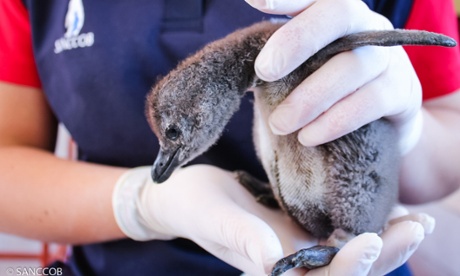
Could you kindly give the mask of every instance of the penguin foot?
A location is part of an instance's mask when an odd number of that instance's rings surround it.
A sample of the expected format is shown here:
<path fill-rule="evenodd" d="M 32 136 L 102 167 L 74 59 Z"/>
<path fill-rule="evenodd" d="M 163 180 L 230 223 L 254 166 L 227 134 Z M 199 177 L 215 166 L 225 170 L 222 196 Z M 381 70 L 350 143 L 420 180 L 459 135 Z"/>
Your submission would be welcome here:
<path fill-rule="evenodd" d="M 338 248 L 334 247 L 326 246 L 322 246 L 318 245 L 306 249 L 302 249 L 297 252 L 282 259 L 277 262 L 273 268 L 270 276 L 276 276 L 280 275 L 290 269 L 300 267 L 304 267 L 308 269 L 312 269 L 328 265 L 339 250 Z"/>

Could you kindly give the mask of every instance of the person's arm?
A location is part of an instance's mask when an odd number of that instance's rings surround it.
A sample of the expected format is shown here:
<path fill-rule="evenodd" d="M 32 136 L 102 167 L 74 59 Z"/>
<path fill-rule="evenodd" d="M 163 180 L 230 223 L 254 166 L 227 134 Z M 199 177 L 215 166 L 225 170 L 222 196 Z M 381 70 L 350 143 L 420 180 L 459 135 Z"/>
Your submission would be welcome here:
<path fill-rule="evenodd" d="M 126 169 L 69 161 L 57 158 L 52 153 L 56 132 L 56 122 L 40 89 L 0 82 L 0 189 L 2 196 L 0 202 L 0 231 L 40 240 L 74 244 L 101 241 L 124 237 L 114 219 L 111 202 L 112 191 L 117 179 Z"/>
<path fill-rule="evenodd" d="M 407 154 L 403 160 L 401 179 L 401 190 L 402 200 L 409 203 L 418 203 L 440 198 L 452 192 L 460 187 L 460 171 L 458 166 L 460 159 L 460 90 L 456 92 L 442 97 L 426 101 L 423 105 L 423 128 L 421 137 L 418 143 L 412 151 Z"/>

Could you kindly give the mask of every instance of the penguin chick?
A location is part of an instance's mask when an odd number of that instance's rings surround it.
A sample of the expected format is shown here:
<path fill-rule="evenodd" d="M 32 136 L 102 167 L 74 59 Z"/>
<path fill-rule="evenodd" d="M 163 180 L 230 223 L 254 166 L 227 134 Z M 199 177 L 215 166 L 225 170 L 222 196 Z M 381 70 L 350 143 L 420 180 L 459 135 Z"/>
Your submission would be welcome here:
<path fill-rule="evenodd" d="M 256 196 L 262 190 L 265 198 L 270 197 L 299 224 L 317 238 L 329 238 L 328 245 L 340 247 L 342 243 L 360 233 L 381 231 L 387 216 L 397 199 L 398 187 L 398 165 L 397 134 L 392 125 L 384 119 L 380 119 L 336 140 L 317 147 L 303 147 L 297 140 L 297 133 L 284 136 L 273 135 L 268 126 L 268 116 L 281 101 L 302 81 L 337 53 L 368 45 L 391 46 L 404 44 L 454 46 L 456 42 L 447 37 L 429 32 L 401 30 L 366 32 L 350 35 L 337 40 L 319 51 L 290 74 L 280 80 L 268 83 L 258 79 L 254 71 L 254 61 L 267 40 L 283 23 L 266 21 L 237 31 L 220 40 L 211 43 L 181 63 L 155 86 L 146 98 L 146 114 L 149 122 L 160 143 L 160 151 L 152 169 L 152 179 L 159 184 L 166 180 L 176 168 L 183 165 L 203 152 L 216 142 L 230 118 L 239 108 L 241 98 L 246 91 L 255 89 L 254 124 L 253 133 L 256 150 L 269 179 L 270 184 L 264 184 L 243 173 L 238 177 Z M 299 266 L 310 268 L 327 265 L 337 251 L 336 247 L 320 246 L 300 251 L 283 259 L 275 265 L 272 274 L 278 275 L 291 268 Z"/>

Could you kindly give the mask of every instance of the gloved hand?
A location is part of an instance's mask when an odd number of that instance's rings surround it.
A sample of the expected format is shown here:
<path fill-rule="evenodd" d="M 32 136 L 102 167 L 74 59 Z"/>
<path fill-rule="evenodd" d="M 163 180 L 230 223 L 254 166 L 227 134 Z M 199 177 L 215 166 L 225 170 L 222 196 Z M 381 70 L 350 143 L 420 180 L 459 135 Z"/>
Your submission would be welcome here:
<path fill-rule="evenodd" d="M 372 47 L 368 46 L 340 54 L 334 57 L 316 72 L 302 82 L 272 113 L 269 122 L 274 134 L 285 135 L 301 129 L 297 138 L 304 146 L 315 146 L 338 138 L 370 122 L 383 117 L 390 119 L 396 125 L 400 135 L 400 152 L 404 154 L 410 151 L 418 141 L 421 134 L 422 124 L 421 101 L 422 97 L 421 86 L 409 59 L 402 47 Z M 392 29 L 392 24 L 384 17 L 370 10 L 364 2 L 359 0 L 309 0 L 295 1 L 273 0 L 246 0 L 250 5 L 266 13 L 293 15 L 292 19 L 274 33 L 256 59 L 255 70 L 260 78 L 267 81 L 274 81 L 288 74 L 320 49 L 336 39 L 345 35 L 362 31 Z"/>
<path fill-rule="evenodd" d="M 230 264 L 253 275 L 258 275 L 269 272 L 276 261 L 282 257 L 282 248 L 277 236 L 269 225 L 264 221 L 272 221 L 287 220 L 282 213 L 268 209 L 257 203 L 253 196 L 248 193 L 236 180 L 234 174 L 211 166 L 203 165 L 198 165 L 176 170 L 168 180 L 161 184 L 152 183 L 150 172 L 150 167 L 143 167 L 130 170 L 122 176 L 117 183 L 113 196 L 113 203 L 116 220 L 122 231 L 129 237 L 136 240 L 163 239 L 170 239 L 178 237 L 190 239 L 212 254 Z M 302 239 L 308 237 L 298 227 L 293 224 L 285 229 L 286 235 Z"/>
<path fill-rule="evenodd" d="M 392 271 L 406 262 L 415 251 L 425 236 L 433 232 L 435 225 L 435 219 L 425 213 L 409 214 L 407 210 L 401 206 L 397 206 L 390 215 L 387 227 L 379 237 L 373 233 L 365 233 L 358 236 L 346 244 L 337 254 L 328 266 L 310 271 L 305 275 L 311 276 L 328 275 L 384 275 Z M 295 275 L 303 275 L 298 273 Z"/>
<path fill-rule="evenodd" d="M 116 220 L 120 228 L 127 236 L 137 240 L 185 238 L 193 241 L 215 256 L 250 275 L 259 275 L 268 274 L 279 259 L 300 249 L 315 245 L 318 241 L 312 238 L 285 214 L 279 210 L 271 210 L 258 203 L 236 180 L 232 173 L 207 165 L 197 165 L 177 170 L 164 184 L 156 184 L 151 181 L 149 166 L 132 169 L 122 175 L 116 185 L 113 196 L 113 207 Z M 311 271 L 307 275 L 338 271 L 347 275 L 371 269 L 378 272 L 387 272 L 403 263 L 412 253 L 421 241 L 431 222 L 425 215 L 401 217 L 397 223 L 392 225 L 383 233 L 381 238 L 374 234 L 364 234 L 355 238 L 340 251 L 329 266 Z M 306 271 L 298 270 L 290 273 L 298 274 Z M 406 219 L 425 222 L 424 223 L 405 221 Z M 382 239 L 385 245 L 382 249 Z"/>

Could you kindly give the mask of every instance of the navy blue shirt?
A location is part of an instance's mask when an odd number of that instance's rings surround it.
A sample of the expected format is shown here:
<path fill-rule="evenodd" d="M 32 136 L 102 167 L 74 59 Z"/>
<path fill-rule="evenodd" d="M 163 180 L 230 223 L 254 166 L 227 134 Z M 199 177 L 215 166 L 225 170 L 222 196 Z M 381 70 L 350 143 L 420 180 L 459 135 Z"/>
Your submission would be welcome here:
<path fill-rule="evenodd" d="M 167 74 L 177 63 L 209 42 L 222 37 L 233 31 L 273 16 L 260 13 L 242 1 L 230 0 L 169 0 L 165 1 L 143 0 L 134 1 L 124 0 L 83 1 L 80 10 L 69 9 L 69 1 L 57 0 L 23 0 L 29 12 L 32 29 L 34 53 L 43 90 L 58 120 L 65 125 L 78 145 L 79 160 L 117 166 L 133 167 L 152 164 L 158 150 L 158 142 L 147 124 L 144 113 L 145 95 L 160 76 Z M 69 263 L 70 271 L 76 275 L 239 275 L 240 272 L 212 256 L 191 242 L 182 239 L 171 241 L 136 242 L 131 240 L 125 240 L 79 246 L 75 246 Z M 256 157 L 251 138 L 252 114 L 251 94 L 247 94 L 240 109 L 231 120 L 218 143 L 193 162 L 212 164 L 228 170 L 245 170 L 262 179 L 266 177 Z M 408 18 L 412 1 L 368 1 L 369 7 L 387 16 L 398 27 L 402 27 Z M 66 15 L 74 15 L 71 24 L 65 25 Z"/>

